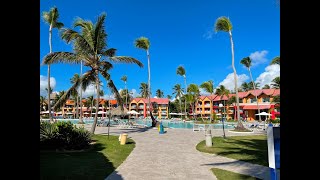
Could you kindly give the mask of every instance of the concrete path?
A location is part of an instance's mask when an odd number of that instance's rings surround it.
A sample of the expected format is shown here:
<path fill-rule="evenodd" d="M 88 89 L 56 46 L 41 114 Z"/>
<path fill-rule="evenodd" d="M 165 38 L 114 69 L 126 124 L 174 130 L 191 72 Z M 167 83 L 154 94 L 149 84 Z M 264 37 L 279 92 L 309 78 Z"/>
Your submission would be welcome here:
<path fill-rule="evenodd" d="M 264 179 L 269 179 L 269 168 L 264 166 L 249 163 L 211 154 L 203 153 L 196 150 L 195 146 L 201 141 L 205 139 L 205 135 L 203 131 L 199 132 L 194 132 L 189 129 L 164 129 L 168 132 L 160 135 L 156 129 L 144 129 L 140 128 L 136 129 L 118 129 L 113 126 L 110 130 L 110 134 L 117 135 L 121 133 L 127 133 L 129 138 L 131 138 L 136 142 L 136 146 L 129 156 L 127 158 L 115 171 L 106 178 L 108 180 L 133 180 L 137 179 L 142 180 L 161 180 L 179 180 L 177 179 L 205 180 L 216 179 L 216 178 L 210 169 L 215 167 Z M 96 134 L 107 134 L 107 128 L 105 127 L 96 127 Z M 213 132 L 213 136 L 222 136 L 222 130 L 216 128 Z M 230 136 L 249 135 L 249 134 L 230 133 L 226 129 L 226 136 Z"/>

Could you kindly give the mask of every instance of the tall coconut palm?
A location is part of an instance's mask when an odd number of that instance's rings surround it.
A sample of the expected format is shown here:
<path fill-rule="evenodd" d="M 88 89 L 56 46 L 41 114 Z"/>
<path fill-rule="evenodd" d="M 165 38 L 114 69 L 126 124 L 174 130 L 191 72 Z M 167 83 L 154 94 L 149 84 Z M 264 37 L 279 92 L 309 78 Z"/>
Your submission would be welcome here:
<path fill-rule="evenodd" d="M 225 95 L 228 99 L 229 99 L 228 97 L 230 92 L 229 91 L 229 90 L 224 87 L 226 86 L 220 85 L 219 88 L 216 89 L 216 94 L 220 96 L 220 100 L 222 100 Z M 222 123 L 223 131 L 223 137 L 226 138 L 225 134 L 224 125 L 224 121 L 226 118 L 226 102 L 224 99 L 224 116 L 221 112 L 221 117 L 223 118 L 222 121 L 223 125 Z M 222 117 L 225 116 L 224 118 Z"/>
<path fill-rule="evenodd" d="M 163 91 L 162 91 L 159 89 L 156 90 L 156 95 L 158 98 L 162 98 L 164 95 Z"/>
<path fill-rule="evenodd" d="M 241 89 L 245 92 L 250 90 L 249 84 L 245 82 L 244 81 L 241 85 Z"/>
<path fill-rule="evenodd" d="M 196 119 L 195 114 L 195 113 L 194 109 L 195 103 L 197 100 L 200 94 L 200 91 L 198 85 L 194 84 L 191 84 L 189 85 L 187 90 L 188 94 L 186 97 L 188 99 L 191 106 L 194 119 Z"/>
<path fill-rule="evenodd" d="M 169 100 L 170 101 L 172 97 L 171 95 L 167 95 L 167 97 Z"/>
<path fill-rule="evenodd" d="M 149 97 L 148 84 L 144 83 L 141 83 L 139 88 L 140 90 L 140 94 L 142 98 L 148 98 Z"/>
<path fill-rule="evenodd" d="M 252 64 L 250 63 L 252 62 L 250 57 L 246 57 L 244 58 L 239 62 L 242 64 L 248 69 L 251 80 L 251 84 L 253 85 L 254 92 L 255 98 L 256 96 L 256 101 L 258 109 L 258 113 L 259 115 L 260 113 L 259 101 L 257 97 L 256 86 L 254 82 L 250 68 Z M 259 118 L 259 122 L 261 122 L 261 117 L 260 115 L 258 116 Z"/>
<path fill-rule="evenodd" d="M 127 76 L 125 75 L 121 77 L 121 79 L 125 84 L 125 89 L 126 91 L 124 92 L 128 92 L 127 89 L 126 84 L 127 80 Z M 128 104 L 127 97 L 128 96 L 126 93 L 125 98 L 126 96 L 125 104 L 126 102 L 125 107 L 128 108 L 127 106 Z"/>
<path fill-rule="evenodd" d="M 273 58 L 270 64 L 271 65 L 276 64 L 280 65 L 280 56 L 275 56 L 277 57 Z"/>
<path fill-rule="evenodd" d="M 140 37 L 135 40 L 135 47 L 141 49 L 145 50 L 147 54 L 148 64 L 148 99 L 149 111 L 151 115 L 151 105 L 150 101 L 151 89 L 151 79 L 150 62 L 150 56 L 149 52 L 150 46 L 150 42 L 148 38 L 144 37 Z"/>
<path fill-rule="evenodd" d="M 179 99 L 180 109 L 182 115 L 181 99 L 183 95 L 183 87 L 182 89 L 180 84 L 176 84 L 173 88 L 173 96 L 175 93 L 175 96 L 176 94 L 175 99 Z"/>
<path fill-rule="evenodd" d="M 186 72 L 183 66 L 179 66 L 177 69 L 176 73 L 184 78 L 185 84 L 185 94 L 187 94 L 187 89 L 186 76 Z M 187 110 L 186 105 L 186 100 L 185 102 L 185 118 L 187 118 L 187 117 L 186 108 Z"/>
<path fill-rule="evenodd" d="M 52 53 L 52 32 L 53 28 L 61 29 L 64 25 L 63 23 L 59 22 L 58 23 L 59 14 L 58 9 L 55 7 L 53 7 L 49 10 L 51 11 L 45 11 L 42 13 L 42 17 L 44 21 L 48 24 L 49 24 L 49 45 L 50 53 Z M 48 87 L 50 87 L 50 64 L 48 64 L 47 77 L 48 75 Z M 52 104 L 48 103 L 49 115 L 50 122 L 52 122 L 53 121 L 51 111 L 51 105 Z M 48 92 L 48 102 L 50 102 L 50 95 L 51 91 L 49 91 Z M 50 90 L 50 88 L 48 89 Z"/>
<path fill-rule="evenodd" d="M 107 34 L 105 31 L 104 21 L 105 23 L 106 14 L 102 13 L 98 18 L 94 25 L 91 21 L 87 21 L 80 18 L 77 19 L 74 24 L 74 28 L 80 27 L 80 33 L 75 30 L 69 29 L 63 29 L 61 36 L 67 43 L 73 42 L 73 46 L 74 52 L 59 52 L 51 53 L 45 56 L 43 63 L 46 64 L 59 63 L 57 62 L 69 63 L 73 64 L 83 62 L 85 66 L 89 67 L 89 70 L 81 76 L 82 88 L 83 90 L 88 84 L 95 83 L 97 92 L 100 92 L 100 86 L 98 85 L 100 82 L 99 73 L 103 76 L 107 82 L 107 86 L 115 96 L 123 111 L 122 101 L 119 93 L 111 78 L 109 71 L 113 68 L 113 64 L 110 62 L 115 62 L 132 63 L 136 64 L 140 67 L 143 67 L 143 64 L 138 60 L 134 58 L 126 56 L 115 56 L 116 49 L 112 48 L 107 48 L 106 38 Z M 94 134 L 97 122 L 97 112 L 90 132 Z M 96 109 L 98 109 L 100 96 L 99 97 L 99 93 L 97 93 Z M 64 99 L 69 97 L 70 93 L 66 93 Z"/>
<path fill-rule="evenodd" d="M 266 83 L 262 89 L 270 89 L 270 85 L 267 84 Z"/>
<path fill-rule="evenodd" d="M 210 104 L 211 102 L 210 107 L 210 123 L 212 120 L 212 109 L 213 103 L 212 96 L 214 92 L 214 90 L 213 81 L 211 80 L 208 81 L 203 83 L 199 86 L 205 91 L 209 93 L 210 93 L 211 96 L 210 101 L 211 101 Z"/>
<path fill-rule="evenodd" d="M 273 88 L 278 89 L 280 89 L 280 77 L 279 76 L 275 78 L 271 81 L 274 83 L 271 84 Z"/>
<path fill-rule="evenodd" d="M 232 66 L 234 73 L 234 81 L 236 97 L 237 115 L 238 122 L 237 127 L 241 129 L 244 129 L 244 127 L 241 121 L 240 122 L 239 100 L 237 82 L 237 76 L 236 69 L 234 63 L 234 45 L 232 37 L 232 31 L 231 33 L 232 27 L 231 21 L 227 17 L 223 16 L 217 19 L 215 23 L 215 30 L 216 32 L 221 31 L 228 32 L 229 34 L 231 46 L 232 60 Z"/>

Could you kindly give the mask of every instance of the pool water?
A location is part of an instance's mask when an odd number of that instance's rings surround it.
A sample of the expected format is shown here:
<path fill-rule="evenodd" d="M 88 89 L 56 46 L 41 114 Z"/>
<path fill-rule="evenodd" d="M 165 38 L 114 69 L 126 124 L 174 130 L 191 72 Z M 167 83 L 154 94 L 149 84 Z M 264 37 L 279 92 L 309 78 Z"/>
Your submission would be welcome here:
<path fill-rule="evenodd" d="M 174 121 L 168 120 L 162 120 L 162 123 L 165 128 L 182 129 L 193 129 L 193 122 Z M 150 127 L 152 126 L 152 122 L 151 120 L 147 120 L 135 119 L 136 120 L 131 120 L 129 121 L 133 121 L 140 125 L 146 125 L 144 126 Z M 225 129 L 231 129 L 235 128 L 236 124 L 237 123 L 225 123 L 224 126 Z M 69 121 L 74 124 L 78 124 L 79 120 L 77 119 L 56 119 L 59 121 Z M 212 129 L 222 129 L 222 124 L 209 124 L 209 127 L 210 125 Z M 86 119 L 85 119 L 83 120 L 85 124 L 91 124 L 95 121 L 91 119 L 90 120 Z M 111 125 L 117 125 L 117 123 L 112 120 L 110 122 Z M 123 119 L 123 121 L 127 122 L 128 121 L 127 119 Z M 204 127 L 204 124 L 200 124 L 198 125 Z M 108 119 L 105 119 L 105 121 L 108 121 Z M 99 123 L 102 120 L 98 120 Z M 46 121 L 50 121 L 48 120 L 43 120 Z"/>

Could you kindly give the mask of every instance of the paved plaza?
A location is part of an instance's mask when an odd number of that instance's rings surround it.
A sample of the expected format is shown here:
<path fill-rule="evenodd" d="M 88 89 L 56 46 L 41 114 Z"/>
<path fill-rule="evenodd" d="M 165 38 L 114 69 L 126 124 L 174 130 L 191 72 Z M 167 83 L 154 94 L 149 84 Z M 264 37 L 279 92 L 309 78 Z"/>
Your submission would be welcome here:
<path fill-rule="evenodd" d="M 118 135 L 122 133 L 128 133 L 128 138 L 132 138 L 136 142 L 136 146 L 129 156 L 127 158 L 115 171 L 106 178 L 108 180 L 121 180 L 119 179 L 130 180 L 138 179 L 141 180 L 148 180 L 152 179 L 159 180 L 176 180 L 180 179 L 203 180 L 216 179 L 216 178 L 210 169 L 214 167 L 223 169 L 264 179 L 269 179 L 269 168 L 264 166 L 249 163 L 220 156 L 200 152 L 196 150 L 196 146 L 200 141 L 205 140 L 205 135 L 204 131 L 194 131 L 191 129 L 165 129 L 166 133 L 160 135 L 157 129 L 149 128 L 119 129 L 115 127 L 110 127 L 110 134 L 114 135 Z M 261 131 L 249 134 L 247 133 L 233 133 L 226 131 L 226 136 L 234 136 L 260 134 L 264 132 Z M 95 133 L 98 134 L 107 134 L 107 127 L 97 127 Z M 214 137 L 222 136 L 222 129 L 214 129 L 212 133 Z M 89 130 L 91 126 L 86 125 Z"/>

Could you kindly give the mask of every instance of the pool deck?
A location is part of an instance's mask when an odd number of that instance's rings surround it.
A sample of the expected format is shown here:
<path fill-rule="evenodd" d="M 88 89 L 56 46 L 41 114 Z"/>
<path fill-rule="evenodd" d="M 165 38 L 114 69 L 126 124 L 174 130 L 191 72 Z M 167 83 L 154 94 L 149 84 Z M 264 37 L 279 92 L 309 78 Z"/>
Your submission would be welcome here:
<path fill-rule="evenodd" d="M 114 135 L 118 135 L 122 133 L 128 133 L 128 138 L 132 138 L 136 142 L 136 146 L 128 157 L 115 171 L 106 178 L 106 180 L 126 180 L 137 179 L 144 180 L 154 179 L 159 180 L 170 179 L 188 179 L 203 180 L 216 179 L 216 178 L 210 169 L 214 167 L 223 169 L 264 179 L 269 179 L 269 168 L 264 166 L 249 163 L 212 154 L 203 153 L 196 150 L 196 145 L 201 141 L 205 139 L 204 131 L 197 132 L 190 129 L 164 129 L 168 132 L 164 134 L 159 134 L 157 129 L 149 128 L 120 129 L 115 127 L 110 127 L 110 134 Z M 260 131 L 248 134 L 249 133 L 233 133 L 226 130 L 226 136 L 235 136 L 261 134 L 265 134 L 265 131 Z M 107 134 L 107 127 L 97 127 L 95 133 L 96 134 Z M 222 136 L 222 129 L 214 129 L 212 133 L 214 137 Z M 87 129 L 91 129 L 91 125 L 84 125 Z"/>

